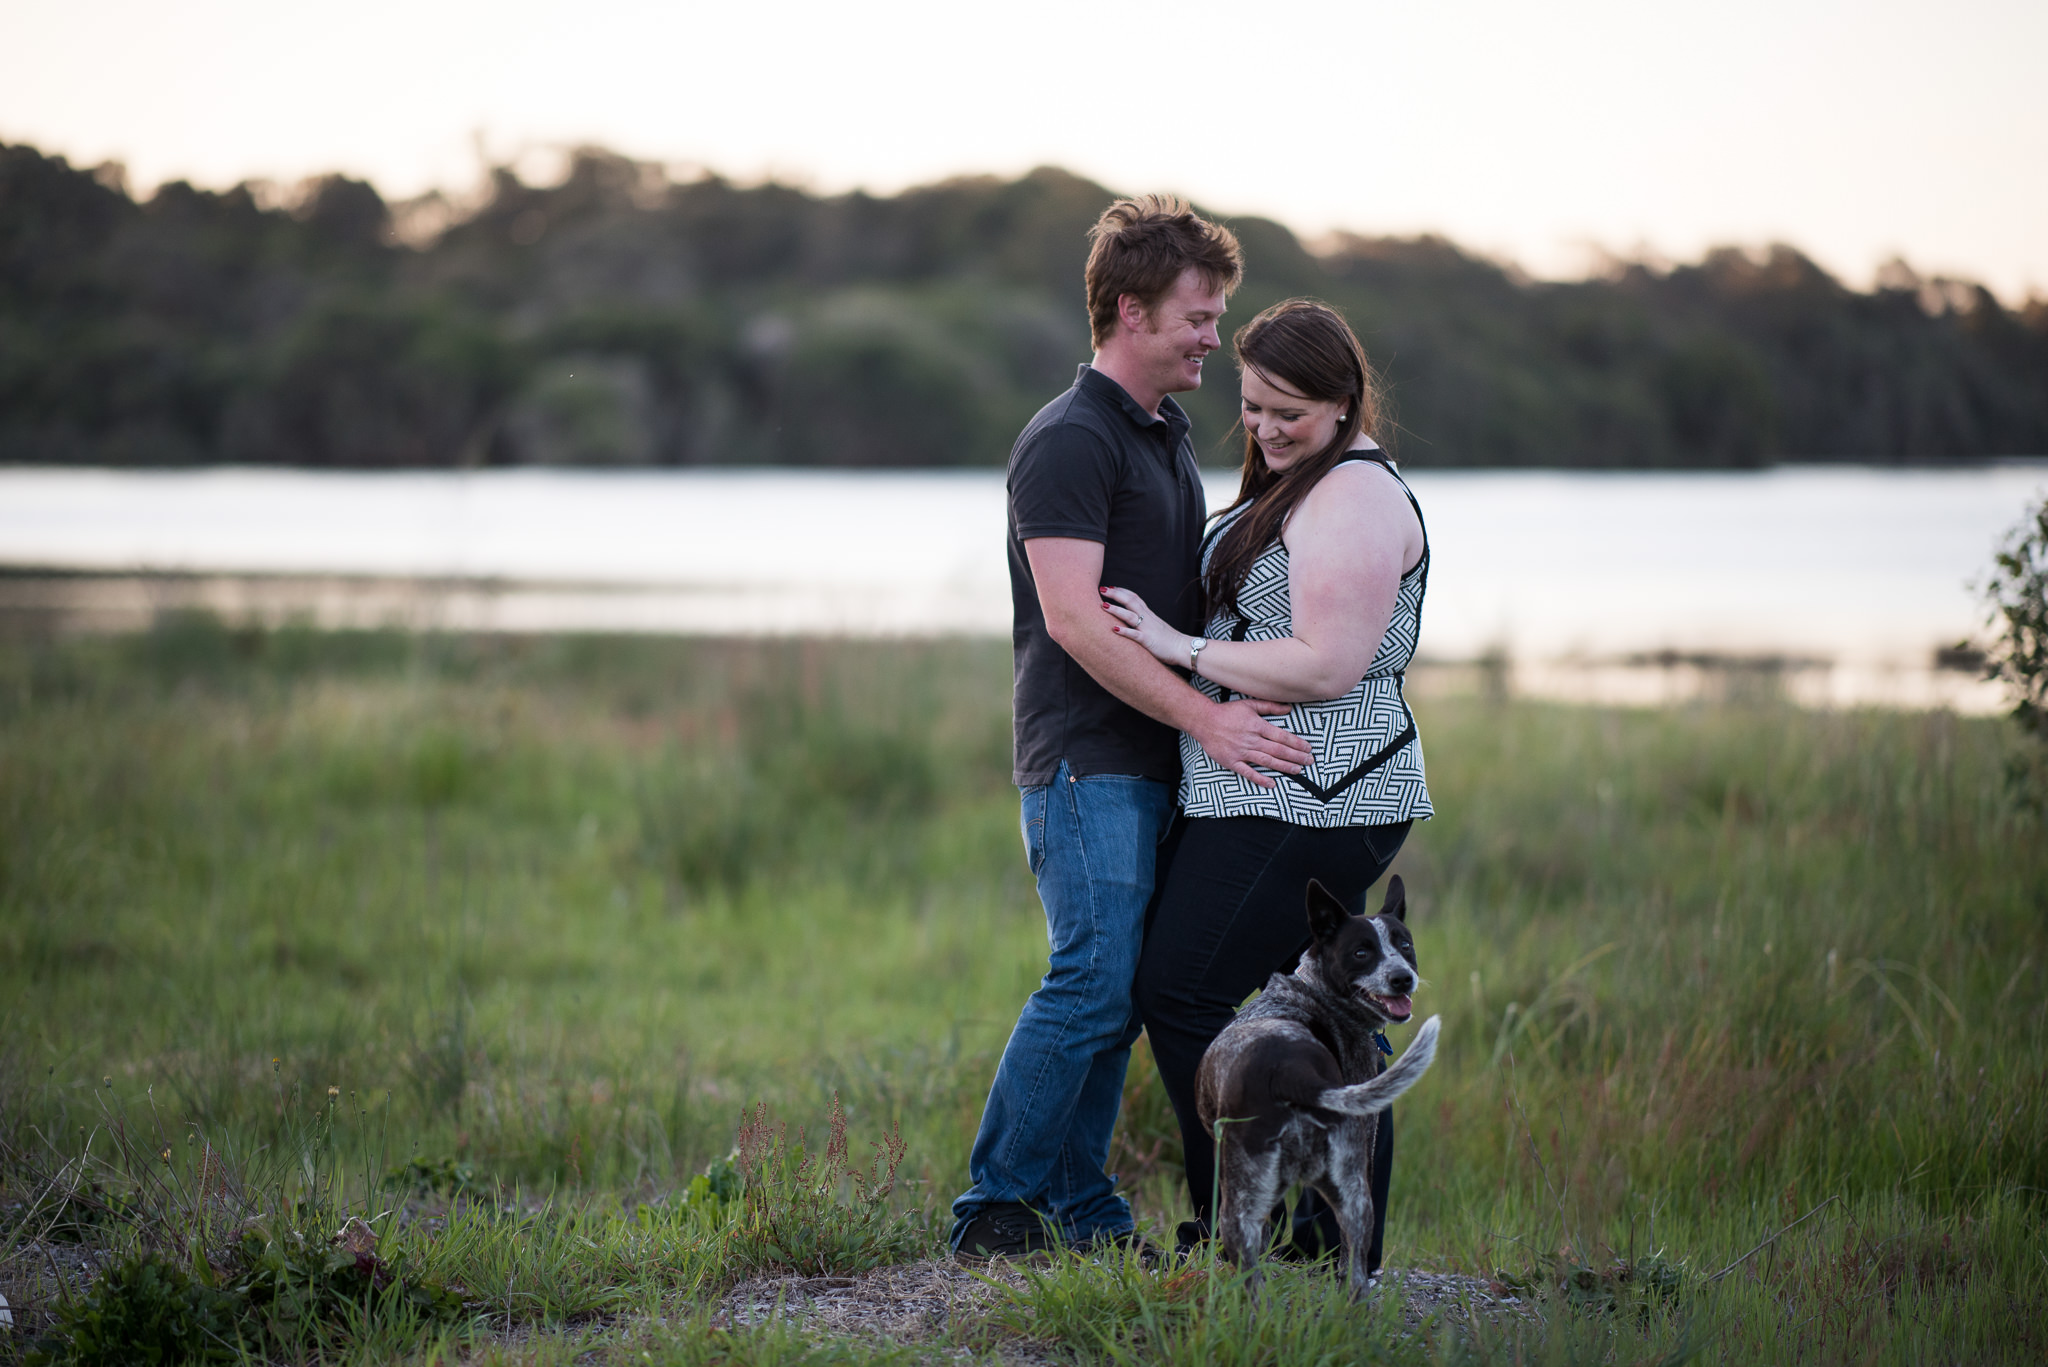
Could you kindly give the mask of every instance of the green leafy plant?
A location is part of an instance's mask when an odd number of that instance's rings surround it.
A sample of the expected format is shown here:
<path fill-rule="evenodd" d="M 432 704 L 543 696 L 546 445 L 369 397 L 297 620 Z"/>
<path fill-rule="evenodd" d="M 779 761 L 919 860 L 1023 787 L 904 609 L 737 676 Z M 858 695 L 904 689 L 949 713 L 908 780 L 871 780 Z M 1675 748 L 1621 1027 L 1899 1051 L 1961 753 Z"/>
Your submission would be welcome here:
<path fill-rule="evenodd" d="M 2048 743 L 2048 499 L 2044 499 L 2009 531 L 1994 558 L 1994 568 L 1982 587 L 1998 635 L 1987 656 L 1987 676 L 2007 684 L 2017 694 L 2013 715 L 2024 729 Z"/>
<path fill-rule="evenodd" d="M 27 1355 L 29 1363 L 85 1367 L 128 1367 L 132 1364 L 163 1364 L 224 1361 L 235 1357 L 237 1300 L 170 1259 L 140 1250 L 111 1265 L 85 1294 L 63 1301 L 57 1310 L 54 1334 L 39 1341 Z"/>
<path fill-rule="evenodd" d="M 462 1315 L 461 1293 L 407 1270 L 403 1256 L 387 1260 L 376 1252 L 377 1237 L 363 1221 L 353 1218 L 331 1239 L 322 1239 L 290 1225 L 274 1233 L 262 1227 L 248 1227 L 217 1265 L 197 1257 L 190 1268 L 161 1253 L 140 1250 L 114 1265 L 85 1292 L 59 1305 L 53 1334 L 39 1343 L 30 1360 L 52 1366 L 229 1361 L 244 1347 L 287 1351 L 330 1337 L 346 1337 L 370 1322 L 452 1323 Z"/>
<path fill-rule="evenodd" d="M 236 1250 L 232 1295 L 241 1318 L 261 1327 L 263 1338 L 280 1345 L 292 1345 L 326 1328 L 344 1328 L 356 1317 L 402 1317 L 425 1321 L 453 1321 L 461 1315 L 461 1294 L 431 1280 L 408 1273 L 403 1254 L 389 1260 L 376 1253 L 377 1236 L 361 1219 L 351 1219 L 332 1240 L 322 1241 L 295 1227 L 273 1233 L 259 1228 L 245 1231 Z"/>
<path fill-rule="evenodd" d="M 2022 805 L 2038 809 L 2048 806 L 2048 499 L 2043 499 L 2006 535 L 1994 556 L 1992 572 L 1980 586 L 1996 636 L 1985 655 L 1985 677 L 2005 684 L 2015 697 L 2012 717 L 2038 744 L 2012 756 L 2008 762 L 2008 782 Z"/>
<path fill-rule="evenodd" d="M 666 1222 L 681 1222 L 716 1228 L 737 1212 L 745 1184 L 739 1164 L 740 1153 L 736 1149 L 724 1157 L 714 1160 L 684 1188 L 666 1200 L 643 1203 L 635 1213 L 635 1221 L 644 1229 L 654 1229 Z"/>
<path fill-rule="evenodd" d="M 474 1164 L 451 1156 L 444 1156 L 436 1161 L 415 1157 L 387 1171 L 382 1180 L 385 1189 L 409 1192 L 417 1196 L 435 1195 L 453 1196 L 487 1188 L 491 1183 L 482 1177 Z"/>

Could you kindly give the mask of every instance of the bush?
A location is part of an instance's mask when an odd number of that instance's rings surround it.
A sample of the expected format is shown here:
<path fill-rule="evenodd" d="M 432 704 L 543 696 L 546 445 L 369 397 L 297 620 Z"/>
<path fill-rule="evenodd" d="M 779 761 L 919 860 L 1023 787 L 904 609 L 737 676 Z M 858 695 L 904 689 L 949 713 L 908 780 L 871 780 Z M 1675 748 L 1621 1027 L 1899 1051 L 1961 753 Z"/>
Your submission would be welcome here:
<path fill-rule="evenodd" d="M 2017 696 L 2012 716 L 2026 732 L 2048 748 L 2048 499 L 2044 499 L 2008 534 L 1994 558 L 1994 568 L 1983 589 L 1998 636 L 1987 655 L 1987 677 L 2006 683 Z M 2037 803 L 2048 795 L 2043 782 L 2048 779 L 2048 756 L 2038 751 L 2018 761 L 2014 776 Z"/>
<path fill-rule="evenodd" d="M 132 1364 L 165 1364 L 232 1360 L 237 1336 L 234 1298 L 210 1286 L 174 1262 L 150 1253 L 136 1253 L 110 1267 L 85 1294 L 65 1302 L 58 1311 L 55 1337 L 41 1341 L 27 1356 L 31 1364 L 76 1364 L 80 1367 L 128 1367 Z"/>
<path fill-rule="evenodd" d="M 88 1290 L 59 1306 L 52 1335 L 38 1341 L 27 1359 L 49 1367 L 110 1367 L 236 1360 L 247 1349 L 289 1352 L 326 1337 L 348 1337 L 371 1321 L 450 1322 L 462 1314 L 461 1295 L 438 1282 L 409 1272 L 401 1257 L 387 1260 L 376 1252 L 377 1237 L 361 1219 L 351 1219 L 331 1241 L 309 1236 L 295 1226 L 273 1233 L 259 1226 L 249 1226 L 215 1263 L 196 1256 L 190 1268 L 166 1254 L 141 1249 L 113 1265 Z"/>

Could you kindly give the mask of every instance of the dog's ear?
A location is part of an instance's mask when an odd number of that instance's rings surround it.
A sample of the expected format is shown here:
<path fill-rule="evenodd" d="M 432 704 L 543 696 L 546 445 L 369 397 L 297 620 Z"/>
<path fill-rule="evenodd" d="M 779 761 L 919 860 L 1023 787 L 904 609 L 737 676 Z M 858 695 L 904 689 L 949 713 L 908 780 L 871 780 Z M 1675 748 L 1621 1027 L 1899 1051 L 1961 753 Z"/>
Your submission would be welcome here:
<path fill-rule="evenodd" d="M 1389 881 L 1383 906 L 1380 915 L 1389 915 L 1405 924 L 1405 890 L 1403 882 L 1399 875 L 1394 875 Z"/>
<path fill-rule="evenodd" d="M 1349 917 L 1349 910 L 1317 880 L 1312 878 L 1308 883 L 1305 898 L 1308 922 L 1313 940 L 1319 944 L 1328 942 Z"/>

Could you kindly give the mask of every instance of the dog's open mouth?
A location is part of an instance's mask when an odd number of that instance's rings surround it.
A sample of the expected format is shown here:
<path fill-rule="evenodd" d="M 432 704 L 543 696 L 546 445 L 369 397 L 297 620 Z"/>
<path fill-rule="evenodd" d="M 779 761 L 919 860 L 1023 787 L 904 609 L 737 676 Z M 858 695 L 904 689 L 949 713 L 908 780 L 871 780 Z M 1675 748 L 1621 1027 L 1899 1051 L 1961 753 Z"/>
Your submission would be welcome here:
<path fill-rule="evenodd" d="M 1412 999 L 1408 995 L 1388 996 L 1367 992 L 1368 999 L 1392 1022 L 1401 1022 L 1410 1018 L 1413 1010 Z"/>

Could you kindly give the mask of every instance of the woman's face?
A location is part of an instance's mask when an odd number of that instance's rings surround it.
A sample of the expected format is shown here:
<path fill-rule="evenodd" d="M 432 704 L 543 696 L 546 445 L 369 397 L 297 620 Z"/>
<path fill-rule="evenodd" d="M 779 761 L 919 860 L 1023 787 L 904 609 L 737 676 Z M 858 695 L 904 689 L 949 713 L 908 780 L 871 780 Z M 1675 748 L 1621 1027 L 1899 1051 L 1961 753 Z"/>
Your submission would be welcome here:
<path fill-rule="evenodd" d="M 1296 462 L 1315 455 L 1329 445 L 1350 409 L 1347 402 L 1309 399 L 1247 365 L 1241 374 L 1242 422 L 1257 443 L 1269 470 L 1282 474 Z"/>

